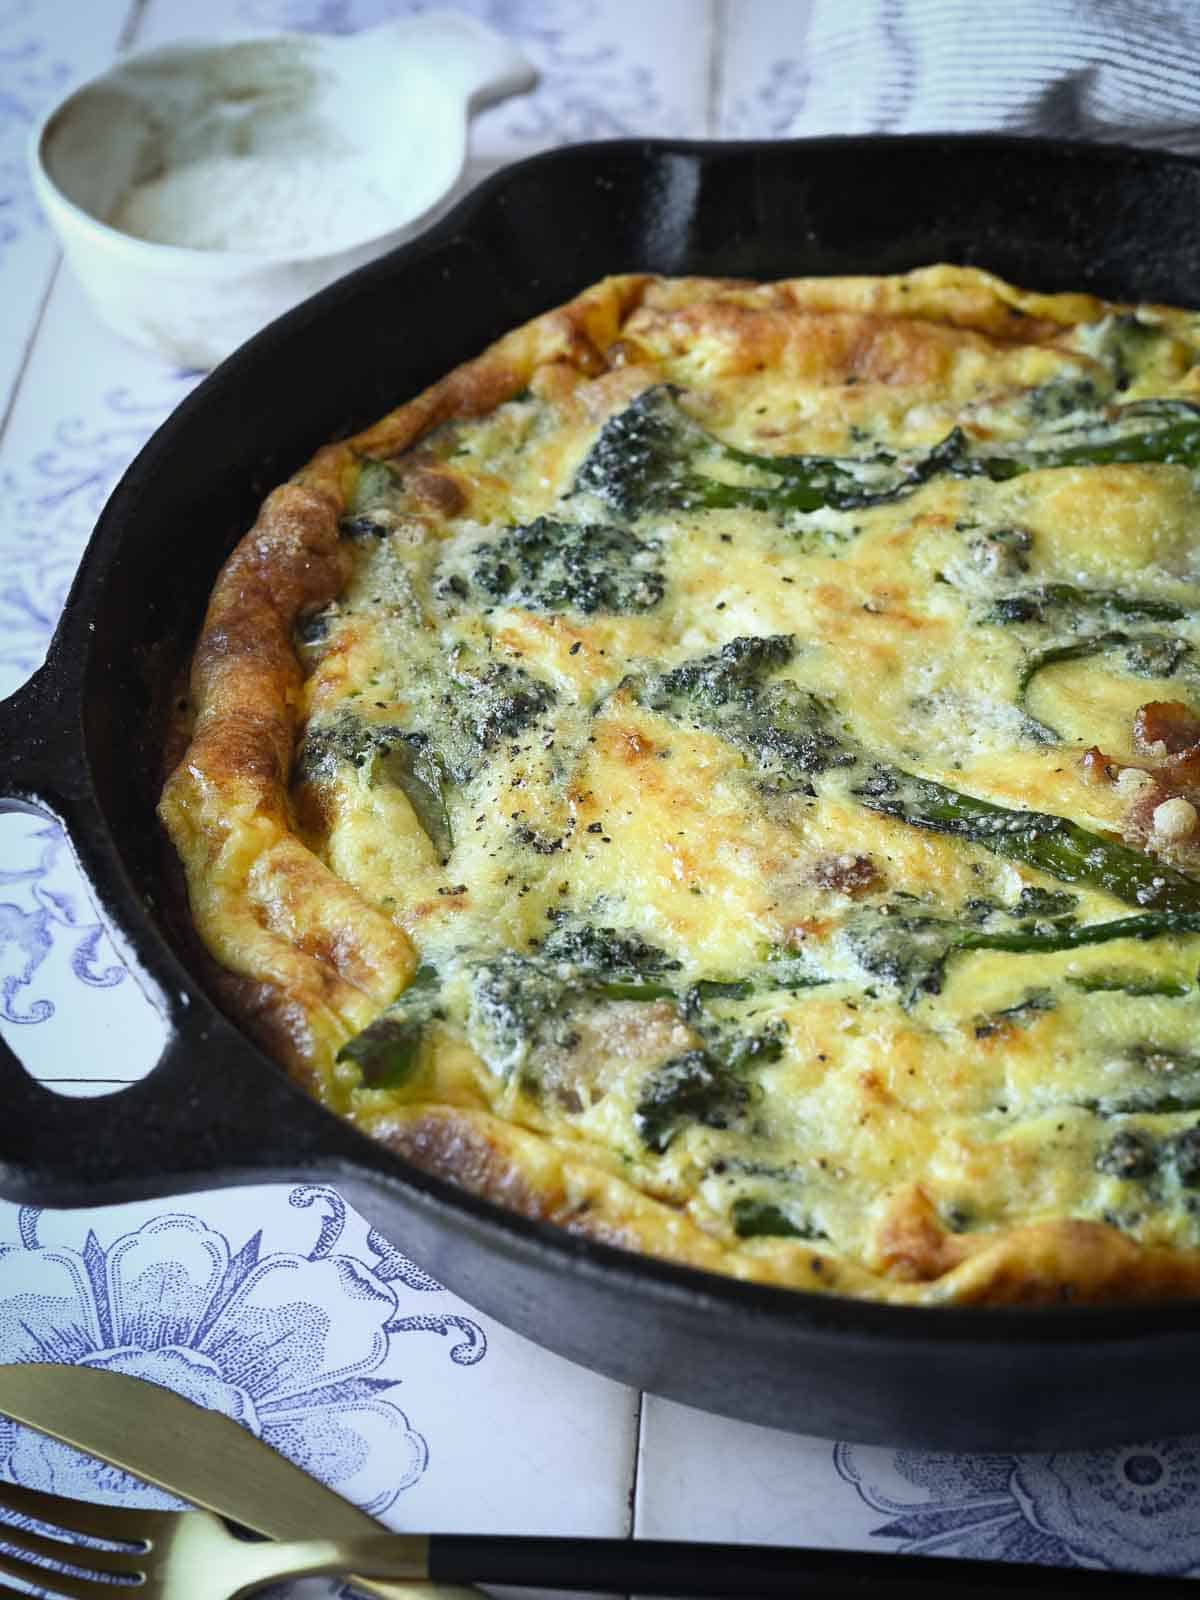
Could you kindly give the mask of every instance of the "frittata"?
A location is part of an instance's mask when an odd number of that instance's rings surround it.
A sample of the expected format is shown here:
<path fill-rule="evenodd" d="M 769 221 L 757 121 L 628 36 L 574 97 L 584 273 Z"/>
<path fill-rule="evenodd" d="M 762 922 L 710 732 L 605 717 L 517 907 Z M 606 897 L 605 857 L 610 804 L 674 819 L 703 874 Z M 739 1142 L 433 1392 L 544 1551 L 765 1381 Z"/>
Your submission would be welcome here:
<path fill-rule="evenodd" d="M 237 1015 L 326 1106 L 406 1158 L 521 1212 L 610 1243 L 747 1279 L 873 1299 L 930 1303 L 1162 1298 L 1200 1290 L 1200 319 L 1190 311 L 1020 290 L 977 270 L 938 265 L 897 277 L 751 283 L 635 275 L 607 280 L 510 335 L 357 437 L 328 447 L 271 497 L 219 576 L 193 664 L 180 759 L 160 811 L 186 873 L 191 914 Z"/>

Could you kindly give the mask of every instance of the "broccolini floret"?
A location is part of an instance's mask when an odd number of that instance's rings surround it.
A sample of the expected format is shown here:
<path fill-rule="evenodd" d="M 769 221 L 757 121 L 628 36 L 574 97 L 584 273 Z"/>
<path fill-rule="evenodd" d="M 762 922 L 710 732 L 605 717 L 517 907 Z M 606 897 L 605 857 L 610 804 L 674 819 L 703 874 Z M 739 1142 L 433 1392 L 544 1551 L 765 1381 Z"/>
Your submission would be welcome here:
<path fill-rule="evenodd" d="M 542 943 L 542 954 L 548 960 L 568 963 L 583 973 L 617 979 L 632 979 L 648 976 L 655 977 L 682 969 L 682 962 L 669 956 L 661 948 L 649 943 L 632 931 L 589 925 L 573 926 L 564 921 L 559 923 Z"/>
<path fill-rule="evenodd" d="M 557 695 L 552 687 L 511 663 L 493 659 L 478 662 L 463 650 L 451 657 L 448 684 L 442 698 L 449 714 L 469 736 L 481 753 L 489 753 L 503 741 L 517 736 L 554 704 Z"/>
<path fill-rule="evenodd" d="M 1088 589 L 1065 583 L 1047 583 L 1027 588 L 996 600 L 981 620 L 1005 625 L 1044 622 L 1060 617 L 1072 618 L 1098 613 L 1120 618 L 1142 618 L 1161 621 L 1179 621 L 1188 615 L 1187 609 L 1179 603 L 1106 590 Z"/>
<path fill-rule="evenodd" d="M 490 600 L 548 612 L 572 610 L 585 614 L 646 612 L 661 602 L 665 589 L 660 549 L 622 528 L 606 523 L 572 523 L 541 516 L 527 525 L 510 527 L 476 549 L 470 572 L 472 584 Z"/>
<path fill-rule="evenodd" d="M 791 659 L 795 644 L 791 635 L 741 636 L 729 641 L 717 652 L 682 663 L 664 673 L 631 680 L 630 687 L 640 701 L 651 708 L 717 733 L 752 758 L 760 769 L 786 778 L 820 773 L 832 767 L 850 765 L 855 759 L 830 727 L 831 711 L 827 703 L 810 691 L 786 680 L 762 681 Z"/>
<path fill-rule="evenodd" d="M 654 1153 L 664 1153 L 674 1138 L 690 1121 L 718 1129 L 731 1127 L 753 1098 L 751 1086 L 730 1063 L 721 1060 L 706 1050 L 696 1049 L 685 1052 L 656 1068 L 646 1079 L 634 1112 L 634 1125 L 645 1146 Z"/>
<path fill-rule="evenodd" d="M 750 1070 L 778 1060 L 782 1054 L 785 1028 L 774 1022 L 755 1034 L 741 1034 L 722 1024 L 709 1028 L 705 1048 L 691 1049 L 655 1068 L 645 1079 L 635 1108 L 634 1125 L 646 1147 L 661 1155 L 691 1121 L 713 1128 L 729 1128 L 742 1116 L 758 1095 Z"/>
<path fill-rule="evenodd" d="M 302 740 L 292 776 L 300 782 L 332 779 L 340 762 L 365 771 L 369 784 L 392 784 L 405 794 L 419 823 L 441 856 L 448 854 L 454 843 L 447 802 L 448 777 L 444 763 L 428 735 L 389 724 L 372 724 L 347 713 L 309 725 Z"/>

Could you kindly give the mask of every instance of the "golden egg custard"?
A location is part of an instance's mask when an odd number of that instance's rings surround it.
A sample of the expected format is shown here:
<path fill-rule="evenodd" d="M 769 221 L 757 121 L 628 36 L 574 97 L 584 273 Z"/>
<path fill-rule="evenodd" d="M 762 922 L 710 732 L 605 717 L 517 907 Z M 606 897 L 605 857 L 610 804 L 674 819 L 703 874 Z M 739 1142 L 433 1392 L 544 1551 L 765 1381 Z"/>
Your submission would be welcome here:
<path fill-rule="evenodd" d="M 895 1302 L 977 1303 L 1168 1298 L 1200 1290 L 1200 316 L 1183 310 L 1022 291 L 979 271 L 937 266 L 896 277 L 755 283 L 629 276 L 607 280 L 513 333 L 355 438 L 328 447 L 271 497 L 219 576 L 193 662 L 183 753 L 160 810 L 186 873 L 191 915 L 237 1014 L 326 1106 L 407 1159 L 516 1210 L 606 1242 L 749 1280 Z"/>

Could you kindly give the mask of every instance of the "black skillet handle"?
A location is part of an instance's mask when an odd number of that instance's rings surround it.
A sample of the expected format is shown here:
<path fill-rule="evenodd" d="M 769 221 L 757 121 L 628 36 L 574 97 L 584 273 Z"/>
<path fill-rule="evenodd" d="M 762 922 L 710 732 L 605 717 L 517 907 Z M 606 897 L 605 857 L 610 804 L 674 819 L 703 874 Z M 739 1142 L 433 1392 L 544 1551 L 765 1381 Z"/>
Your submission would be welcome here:
<path fill-rule="evenodd" d="M 252 1055 L 251 1048 L 230 1027 L 217 1022 L 225 1052 L 215 1055 L 195 1033 L 174 1030 L 158 1063 L 144 1079 L 104 1097 L 64 1097 L 34 1080 L 5 1042 L 0 1038 L 0 1197 L 14 1203 L 62 1208 L 112 1204 L 241 1184 L 325 1179 L 336 1183 L 354 1159 L 356 1135 L 291 1086 L 278 1070 Z"/>
<path fill-rule="evenodd" d="M 54 645 L 45 665 L 8 698 L 0 702 L 0 812 L 21 811 L 60 820 L 76 811 L 88 788 L 76 707 L 63 697 L 55 682 Z"/>
<path fill-rule="evenodd" d="M 309 1100 L 209 1005 L 182 972 L 169 971 L 164 956 L 152 971 L 125 948 L 135 976 L 168 1024 L 168 1039 L 159 1062 L 143 1080 L 103 1097 L 67 1097 L 36 1082 L 4 1040 L 0 1038 L 0 1197 L 27 1204 L 73 1206 L 112 1203 L 235 1183 L 311 1179 L 317 1172 L 332 1177 L 353 1155 L 357 1136 Z M 55 664 L 56 640 L 46 666 L 0 706 L 0 811 L 25 811 L 62 824 L 78 857 L 90 858 L 89 843 L 101 843 L 99 814 L 86 768 L 79 708 L 63 697 Z"/>

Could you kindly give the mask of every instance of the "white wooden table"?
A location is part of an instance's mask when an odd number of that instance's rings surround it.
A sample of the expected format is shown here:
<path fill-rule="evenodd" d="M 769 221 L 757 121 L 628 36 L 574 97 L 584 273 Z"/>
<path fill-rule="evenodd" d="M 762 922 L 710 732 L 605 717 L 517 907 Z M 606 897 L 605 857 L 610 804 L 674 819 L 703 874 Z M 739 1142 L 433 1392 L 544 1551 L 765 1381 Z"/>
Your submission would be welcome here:
<path fill-rule="evenodd" d="M 1200 1571 L 1200 1441 L 1153 1441 L 1091 1454 L 972 1458 L 850 1446 L 728 1422 L 624 1389 L 540 1351 L 442 1290 L 404 1256 L 405 1239 L 381 1239 L 328 1188 L 274 1186 L 94 1211 L 43 1213 L 0 1204 L 0 1360 L 49 1359 L 118 1365 L 230 1412 L 343 1494 L 398 1528 L 627 1533 L 889 1548 L 1170 1572 Z M 60 260 L 24 177 L 25 141 L 40 108 L 69 80 L 99 70 L 117 51 L 191 33 L 289 28 L 351 30 L 421 6 L 382 0 L 0 0 L 0 693 L 10 693 L 40 661 L 77 558 L 106 495 L 139 445 L 199 379 L 125 346 L 99 324 Z M 460 6 L 511 34 L 543 71 L 539 91 L 486 112 L 473 129 L 473 173 L 560 142 L 617 135 L 775 136 L 789 131 L 807 79 L 794 25 L 805 8 L 777 0 L 462 0 Z M 32 1072 L 71 1094 L 108 1094 L 144 1073 L 158 1054 L 159 1023 L 109 948 L 57 830 L 28 817 L 0 817 L 0 1028 Z M 80 1494 L 154 1501 L 155 1493 L 0 1420 L 0 1475 Z"/>

